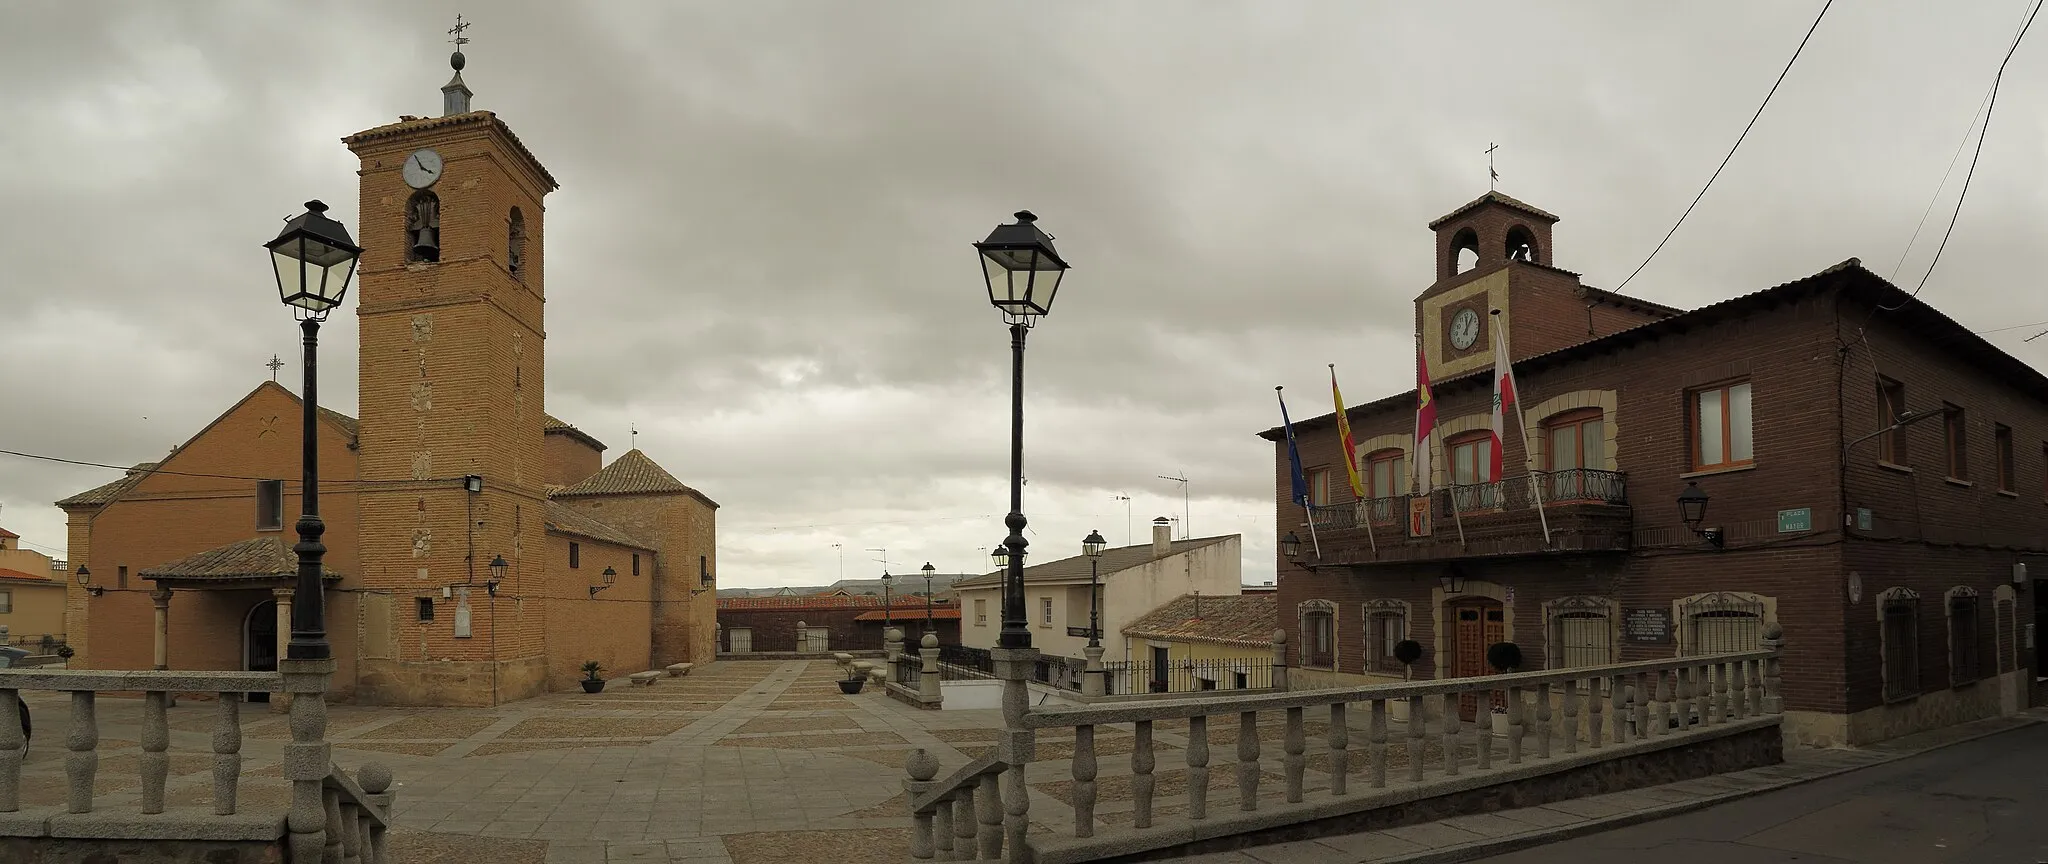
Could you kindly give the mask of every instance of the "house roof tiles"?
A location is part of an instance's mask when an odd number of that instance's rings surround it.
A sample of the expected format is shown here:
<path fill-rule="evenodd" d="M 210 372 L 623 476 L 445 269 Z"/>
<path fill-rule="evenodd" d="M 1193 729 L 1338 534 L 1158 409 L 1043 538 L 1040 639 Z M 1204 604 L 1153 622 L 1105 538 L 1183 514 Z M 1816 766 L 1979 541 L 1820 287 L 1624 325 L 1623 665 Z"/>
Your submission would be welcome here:
<path fill-rule="evenodd" d="M 1120 629 L 1126 635 L 1153 639 L 1249 646 L 1270 646 L 1277 623 L 1277 597 L 1271 593 L 1233 596 L 1209 596 L 1183 595 L 1147 613 Z"/>
<path fill-rule="evenodd" d="M 658 552 L 654 544 L 636 535 L 583 513 L 563 503 L 551 500 L 546 503 L 545 526 L 547 530 L 564 534 L 570 534 L 626 547 Z"/>
<path fill-rule="evenodd" d="M 225 583 L 287 579 L 295 576 L 298 571 L 298 557 L 282 536 L 263 536 L 214 548 L 183 559 L 143 570 L 140 578 L 163 582 L 208 583 L 216 582 Z M 328 568 L 324 573 L 326 579 L 340 579 L 343 574 Z"/>
<path fill-rule="evenodd" d="M 1028 565 L 1024 570 L 1024 582 L 1028 584 L 1088 579 L 1091 572 L 1089 558 L 1083 554 L 1037 565 Z M 1148 543 L 1105 550 L 1100 560 L 1098 571 L 1100 576 L 1105 579 L 1118 572 L 1140 566 L 1166 556 L 1154 554 L 1152 545 Z M 1219 536 L 1172 541 L 1168 555 L 1180 554 L 1230 540 L 1238 535 Z M 955 590 L 999 585 L 1003 574 L 997 571 L 953 582 Z"/>
<path fill-rule="evenodd" d="M 718 505 L 700 492 L 682 483 L 637 448 L 628 451 L 593 475 L 554 493 L 554 497 L 571 497 L 609 495 L 683 494 L 697 498 L 715 509 Z"/>

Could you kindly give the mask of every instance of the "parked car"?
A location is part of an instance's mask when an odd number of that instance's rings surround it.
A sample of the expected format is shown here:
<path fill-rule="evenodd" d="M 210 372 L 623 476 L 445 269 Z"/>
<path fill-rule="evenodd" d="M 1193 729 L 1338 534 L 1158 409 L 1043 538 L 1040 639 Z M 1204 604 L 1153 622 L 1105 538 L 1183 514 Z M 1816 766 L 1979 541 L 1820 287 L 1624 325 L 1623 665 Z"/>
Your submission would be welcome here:
<path fill-rule="evenodd" d="M 32 656 L 31 652 L 10 646 L 0 646 L 0 668 L 12 668 L 22 659 Z M 24 751 L 26 751 L 27 744 L 32 735 L 32 724 L 29 708 L 26 702 L 18 702 L 20 713 L 20 721 L 24 742 Z"/>

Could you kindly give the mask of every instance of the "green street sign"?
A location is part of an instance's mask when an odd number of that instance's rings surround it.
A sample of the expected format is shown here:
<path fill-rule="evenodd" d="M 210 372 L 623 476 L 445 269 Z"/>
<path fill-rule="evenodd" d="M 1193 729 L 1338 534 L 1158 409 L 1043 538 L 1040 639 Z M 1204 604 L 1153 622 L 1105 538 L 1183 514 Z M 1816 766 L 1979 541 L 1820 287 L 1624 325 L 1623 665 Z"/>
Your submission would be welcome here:
<path fill-rule="evenodd" d="M 1812 527 L 1812 517 L 1810 508 L 1800 508 L 1779 511 L 1777 515 L 1779 533 L 1792 533 L 1810 531 Z"/>

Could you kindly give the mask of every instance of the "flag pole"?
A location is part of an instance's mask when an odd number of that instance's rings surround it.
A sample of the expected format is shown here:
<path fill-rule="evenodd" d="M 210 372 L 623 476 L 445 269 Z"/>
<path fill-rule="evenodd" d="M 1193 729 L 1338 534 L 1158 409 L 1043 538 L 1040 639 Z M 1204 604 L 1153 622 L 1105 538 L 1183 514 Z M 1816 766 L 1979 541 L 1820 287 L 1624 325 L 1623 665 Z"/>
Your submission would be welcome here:
<path fill-rule="evenodd" d="M 1284 403 L 1283 385 L 1276 385 L 1276 398 L 1283 415 L 1283 422 L 1290 452 L 1290 467 L 1294 482 L 1304 481 L 1302 474 L 1297 442 Z M 1312 547 L 1318 560 L 1321 560 L 1319 540 L 1316 530 L 1315 518 L 1305 481 L 1303 483 L 1297 502 L 1303 508 L 1311 535 Z"/>
<path fill-rule="evenodd" d="M 1347 462 L 1347 476 L 1359 501 L 1355 508 L 1355 514 L 1362 513 L 1370 547 L 1376 558 L 1377 548 L 1372 523 L 1371 500 L 1364 495 L 1371 490 L 1363 487 L 1360 482 L 1355 448 L 1351 439 L 1346 410 L 1338 393 L 1333 362 L 1330 368 L 1338 429 L 1341 437 L 1340 447 Z M 1312 541 L 1315 536 L 1312 529 Z"/>
<path fill-rule="evenodd" d="M 1535 508 L 1538 512 L 1546 549 L 1551 547 L 1551 533 L 1547 523 L 1547 514 L 1542 496 L 1541 485 L 1533 466 L 1533 450 L 1529 445 L 1530 438 L 1525 415 L 1522 408 L 1522 392 L 1518 382 L 1514 380 L 1511 358 L 1505 373 L 1509 379 L 1511 389 L 1515 397 L 1515 419 L 1521 428 L 1525 446 L 1525 472 L 1528 476 Z M 1500 310 L 1494 309 L 1490 313 L 1494 318 L 1495 325 L 1493 329 L 1494 337 L 1502 340 L 1502 355 L 1512 358 L 1507 348 L 1507 333 L 1498 325 Z"/>
<path fill-rule="evenodd" d="M 1459 536 L 1461 547 L 1468 545 L 1462 523 L 1462 512 L 1457 491 L 1459 485 L 1456 481 L 1454 460 L 1444 448 L 1441 427 L 1439 426 L 1433 430 L 1437 439 L 1437 451 L 1445 453 L 1447 473 L 1452 481 L 1446 485 L 1450 494 L 1449 498 Z"/>

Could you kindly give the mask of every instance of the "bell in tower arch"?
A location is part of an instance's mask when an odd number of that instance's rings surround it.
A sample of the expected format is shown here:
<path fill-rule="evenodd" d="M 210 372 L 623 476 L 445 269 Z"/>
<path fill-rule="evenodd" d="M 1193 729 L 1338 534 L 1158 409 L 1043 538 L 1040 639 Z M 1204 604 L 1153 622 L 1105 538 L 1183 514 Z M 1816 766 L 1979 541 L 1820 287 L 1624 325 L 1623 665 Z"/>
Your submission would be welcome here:
<path fill-rule="evenodd" d="M 408 258 L 413 261 L 428 262 L 438 262 L 440 254 L 439 235 L 439 209 L 438 198 L 430 191 L 422 190 L 415 194 L 409 203 L 407 213 Z"/>

